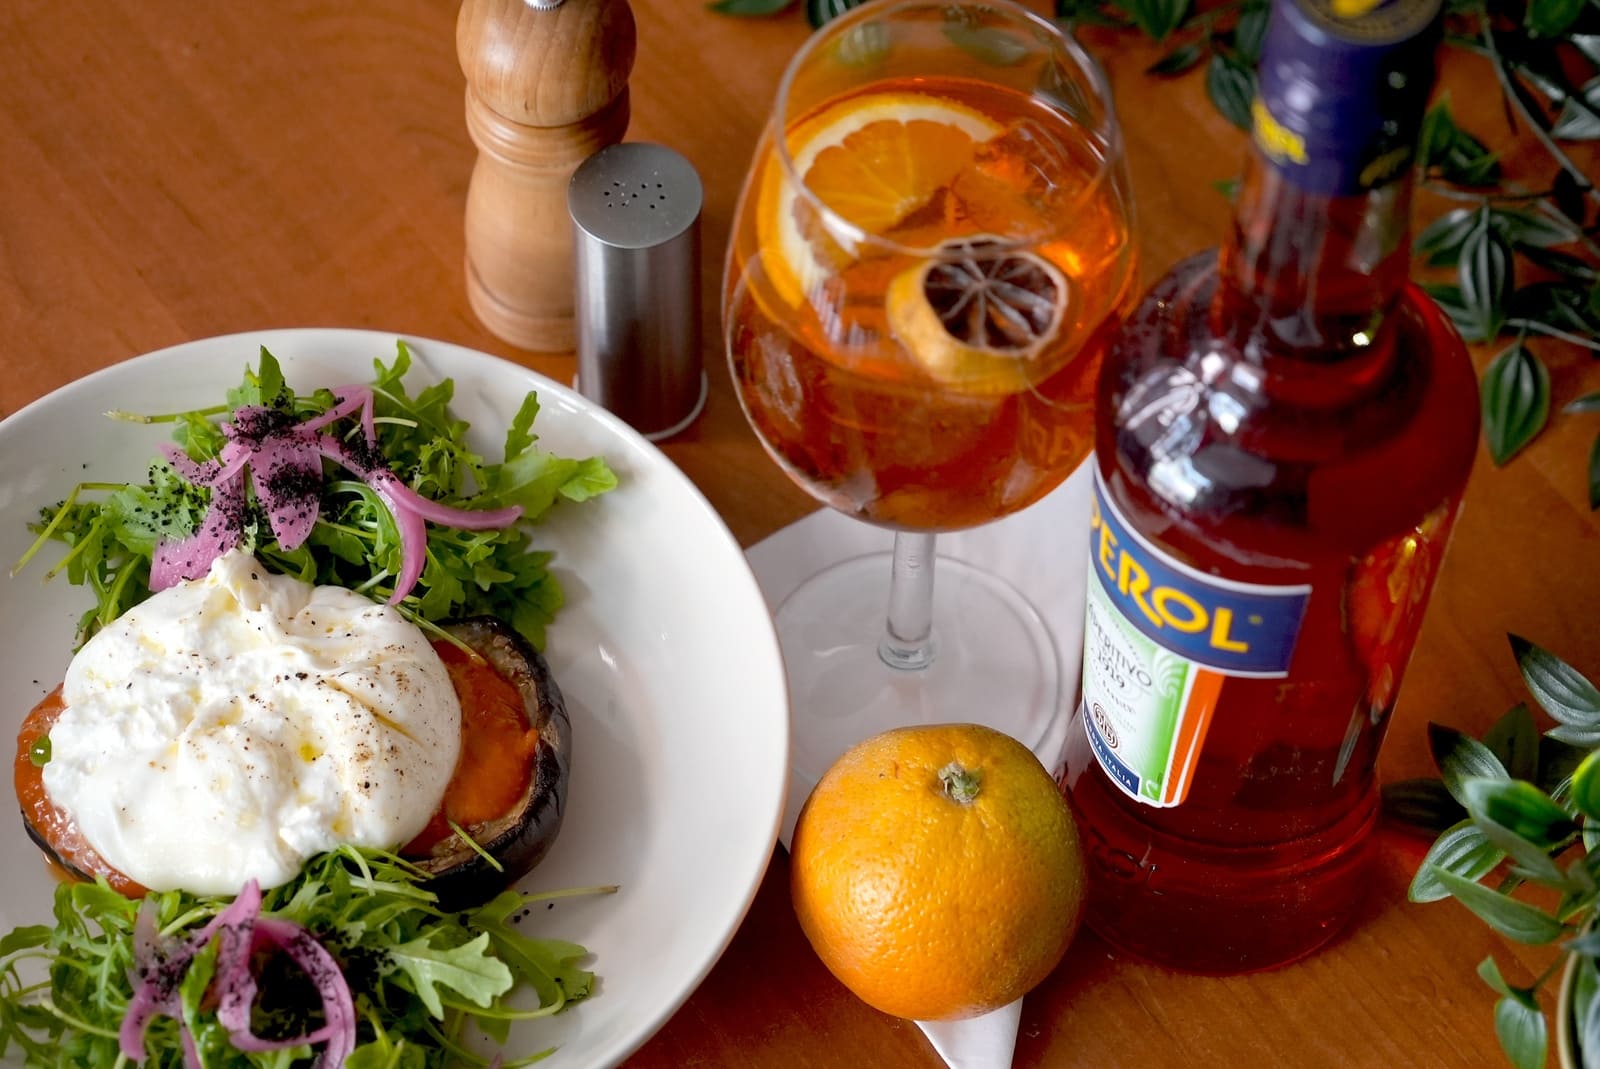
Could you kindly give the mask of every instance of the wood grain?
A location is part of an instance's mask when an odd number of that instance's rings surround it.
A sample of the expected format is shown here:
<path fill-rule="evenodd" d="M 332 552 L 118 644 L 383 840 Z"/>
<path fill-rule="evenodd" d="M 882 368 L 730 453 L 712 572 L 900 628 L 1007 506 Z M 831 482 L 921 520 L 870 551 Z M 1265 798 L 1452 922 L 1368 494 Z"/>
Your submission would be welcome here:
<path fill-rule="evenodd" d="M 503 342 L 544 352 L 572 350 L 576 343 L 575 298 L 571 267 L 575 249 L 567 206 L 567 188 L 574 171 L 589 156 L 624 139 L 630 116 L 627 82 L 636 51 L 636 29 L 627 0 L 591 0 L 538 10 L 519 0 L 465 0 L 457 20 L 456 51 L 467 84 L 465 118 L 467 131 L 480 152 L 469 183 L 465 214 L 467 298 L 474 312 Z"/>
<path fill-rule="evenodd" d="M 130 356 L 196 337 L 274 326 L 357 326 L 445 339 L 506 356 L 564 381 L 573 374 L 572 355 L 521 353 L 486 332 L 469 307 L 463 274 L 465 207 L 476 152 L 465 125 L 454 6 L 431 0 L 281 0 L 270 5 L 7 0 L 0 20 L 0 410 L 11 411 L 87 373 Z M 1516 983 L 1535 975 L 1547 952 L 1506 947 L 1454 903 L 1408 906 L 1403 891 L 1426 843 L 1388 829 L 1367 906 L 1331 949 L 1297 966 L 1239 979 L 1188 978 L 1126 960 L 1087 934 L 1024 1007 L 1017 1066 L 1411 1066 L 1462 1069 L 1498 1065 L 1488 994 L 1473 969 L 1493 952 Z M 1479 731 L 1524 695 L 1504 637 L 1509 630 L 1531 637 L 1599 678 L 1600 524 L 1585 502 L 1587 452 L 1600 420 L 1567 415 L 1503 469 L 1481 456 L 1381 763 L 1385 780 L 1429 773 L 1424 726 L 1433 719 Z M 628 1065 L 936 1068 L 938 1060 L 915 1027 L 869 1010 L 838 987 L 807 948 L 787 904 L 787 861 L 780 850 L 743 927 L 704 984 Z M 717 323 L 717 288 L 735 197 L 785 62 L 809 32 L 797 10 L 764 21 L 719 18 L 694 0 L 633 0 L 638 49 L 631 75 L 632 138 L 666 143 L 693 160 L 704 176 L 705 323 Z M 1210 184 L 1236 174 L 1244 143 L 1207 105 L 1199 72 L 1167 84 L 1144 75 L 1155 49 L 1101 33 L 1086 38 L 1114 83 L 1134 181 L 1144 277 L 1223 236 L 1229 206 Z M 752 543 L 813 507 L 766 458 L 738 411 L 714 325 L 705 335 L 712 394 L 703 418 L 664 449 L 700 485 L 742 543 Z M 1476 129 L 1506 133 L 1486 67 L 1452 52 L 1443 71 L 1457 115 Z M 1596 365 L 1581 351 L 1545 344 L 1557 406 L 1600 386 Z"/>

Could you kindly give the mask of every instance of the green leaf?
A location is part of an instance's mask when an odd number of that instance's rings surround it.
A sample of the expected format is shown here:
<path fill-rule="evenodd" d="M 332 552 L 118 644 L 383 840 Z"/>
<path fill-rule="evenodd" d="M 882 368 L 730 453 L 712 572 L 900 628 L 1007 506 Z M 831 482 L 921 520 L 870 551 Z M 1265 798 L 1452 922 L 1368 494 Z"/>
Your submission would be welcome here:
<path fill-rule="evenodd" d="M 1524 24 L 1534 37 L 1559 38 L 1566 32 L 1586 6 L 1587 0 L 1530 0 L 1524 13 Z"/>
<path fill-rule="evenodd" d="M 891 45 L 890 31 L 884 24 L 874 21 L 866 21 L 853 26 L 835 41 L 832 57 L 843 66 L 857 68 L 869 68 L 881 63 L 888 53 Z"/>
<path fill-rule="evenodd" d="M 1565 923 L 1581 923 L 1593 912 L 1600 887 L 1586 862 L 1586 854 L 1592 848 L 1585 844 L 1584 853 L 1565 866 L 1561 883 L 1565 888 L 1555 911 L 1556 917 Z M 1594 824 L 1586 822 L 1583 827 L 1585 832 L 1593 830 Z"/>
<path fill-rule="evenodd" d="M 43 925 L 32 926 L 19 926 L 0 938 L 0 957 L 8 956 L 21 950 L 42 946 L 49 942 L 53 929 Z"/>
<path fill-rule="evenodd" d="M 1028 44 L 1013 34 L 999 27 L 978 25 L 960 9 L 954 9 L 954 13 L 947 14 L 943 32 L 947 39 L 970 55 L 989 66 L 1004 67 L 1014 66 L 1028 56 L 1031 50 Z"/>
<path fill-rule="evenodd" d="M 806 0 L 805 7 L 808 21 L 813 28 L 819 28 L 834 18 L 859 5 L 865 0 Z"/>
<path fill-rule="evenodd" d="M 562 482 L 558 491 L 563 498 L 575 502 L 583 502 L 592 497 L 614 490 L 618 484 L 617 476 L 602 458 L 592 457 L 578 462 L 571 475 Z"/>
<path fill-rule="evenodd" d="M 1509 634 L 1508 639 L 1526 685 L 1544 710 L 1562 724 L 1588 729 L 1600 729 L 1600 692 L 1591 682 L 1569 665 L 1543 648 L 1514 634 Z"/>
<path fill-rule="evenodd" d="M 1213 54 L 1207 66 L 1206 87 L 1208 96 L 1219 112 L 1232 124 L 1242 130 L 1248 131 L 1251 126 L 1250 108 L 1255 94 L 1256 75 L 1253 71 L 1238 65 L 1219 54 Z"/>
<path fill-rule="evenodd" d="M 1448 873 L 1475 882 L 1494 869 L 1505 856 L 1504 851 L 1492 844 L 1483 831 L 1469 820 L 1464 820 L 1445 832 L 1436 840 L 1416 872 L 1408 890 L 1408 900 L 1417 903 L 1436 901 L 1450 896 L 1452 892 L 1438 877 L 1438 873 Z"/>
<path fill-rule="evenodd" d="M 1055 0 L 1055 19 L 1070 28 L 1080 25 L 1100 26 L 1120 30 L 1130 29 L 1134 26 L 1130 20 L 1121 16 L 1115 7 L 1100 0 Z"/>
<path fill-rule="evenodd" d="M 537 435 L 531 430 L 540 408 L 537 393 L 531 391 L 526 394 L 508 428 L 503 451 L 503 461 L 509 462 L 520 456 L 531 448 L 537 440 Z"/>
<path fill-rule="evenodd" d="M 1585 286 L 1569 281 L 1546 280 L 1530 284 L 1517 290 L 1508 305 L 1508 317 L 1558 330 L 1577 333 L 1590 333 L 1593 329 L 1590 323 L 1588 304 L 1588 292 Z M 1530 261 L 1537 262 L 1548 257 L 1548 253 L 1529 255 Z"/>
<path fill-rule="evenodd" d="M 1551 136 L 1559 140 L 1584 141 L 1600 139 L 1600 102 L 1600 77 L 1589 81 L 1582 88 L 1580 96 L 1566 98 L 1551 128 Z"/>
<path fill-rule="evenodd" d="M 1581 229 L 1565 217 L 1553 211 L 1512 209 L 1496 207 L 1490 209 L 1490 222 L 1515 249 L 1533 248 L 1542 249 L 1575 242 L 1581 235 Z"/>
<path fill-rule="evenodd" d="M 1524 246 L 1519 250 L 1534 264 L 1569 279 L 1591 284 L 1600 278 L 1600 271 L 1581 257 L 1555 249 L 1539 248 Z M 1563 216 L 1569 219 L 1573 217 Z"/>
<path fill-rule="evenodd" d="M 1466 306 L 1459 286 L 1431 283 L 1427 283 L 1422 287 L 1425 291 L 1451 319 L 1466 342 L 1477 342 L 1485 340 L 1484 325 L 1473 310 Z"/>
<path fill-rule="evenodd" d="M 1469 812 L 1479 824 L 1492 823 L 1543 851 L 1561 844 L 1577 831 L 1571 815 L 1541 790 L 1529 783 L 1501 778 L 1474 778 L 1461 783 L 1460 793 Z M 1484 829 L 1494 839 L 1492 829 Z"/>
<path fill-rule="evenodd" d="M 1588 503 L 1592 511 L 1600 508 L 1600 435 L 1591 445 L 1588 469 Z"/>
<path fill-rule="evenodd" d="M 1135 23 L 1151 37 L 1157 40 L 1163 39 L 1183 21 L 1190 8 L 1191 0 L 1122 0 L 1121 5 L 1133 16 Z"/>
<path fill-rule="evenodd" d="M 1496 1004 L 1494 1014 L 1496 1035 L 1507 1058 L 1516 1069 L 1544 1069 L 1547 1051 L 1547 1021 L 1539 1006 L 1528 996 L 1514 996 L 1501 997 Z"/>
<path fill-rule="evenodd" d="M 1212 182 L 1213 189 L 1231 202 L 1236 198 L 1239 186 L 1238 179 L 1225 179 Z"/>
<path fill-rule="evenodd" d="M 480 907 L 471 916 L 472 923 L 489 934 L 495 945 L 497 954 L 514 969 L 519 980 L 532 986 L 546 1006 L 559 1006 L 566 999 L 583 997 L 588 994 L 594 978 L 592 973 L 577 964 L 587 953 L 581 945 L 555 940 L 529 938 L 516 929 L 514 917 L 525 905 L 522 895 L 507 891 Z"/>
<path fill-rule="evenodd" d="M 1540 360 L 1519 340 L 1498 354 L 1485 369 L 1481 384 L 1483 417 L 1487 444 L 1495 464 L 1503 464 L 1537 435 L 1548 419 L 1550 400 L 1550 381 L 1548 371 Z"/>
<path fill-rule="evenodd" d="M 710 10 L 723 15 L 747 17 L 760 17 L 775 14 L 791 6 L 795 0 L 717 0 L 707 5 Z"/>
<path fill-rule="evenodd" d="M 1445 213 L 1433 221 L 1418 234 L 1414 246 L 1415 253 L 1426 257 L 1429 264 L 1439 266 L 1457 263 L 1464 242 L 1477 223 L 1477 214 L 1470 208 L 1457 208 Z"/>
<path fill-rule="evenodd" d="M 1191 42 L 1176 46 L 1146 68 L 1146 74 L 1164 77 L 1173 77 L 1186 72 L 1196 66 L 1204 58 L 1205 52 L 1197 42 Z"/>
<path fill-rule="evenodd" d="M 438 987 L 445 986 L 477 1005 L 485 1007 L 512 986 L 512 975 L 505 963 L 487 953 L 491 937 L 484 931 L 469 942 L 459 946 L 444 948 L 434 946 L 433 933 L 387 949 L 389 960 L 409 977 L 414 991 L 435 1018 L 443 1018 L 444 1009 Z"/>
<path fill-rule="evenodd" d="M 1233 33 L 1233 45 L 1239 56 L 1251 66 L 1255 66 L 1258 62 L 1268 23 L 1269 13 L 1269 5 L 1264 2 L 1250 4 L 1242 11 Z"/>
<path fill-rule="evenodd" d="M 1427 731 L 1431 754 L 1440 771 L 1443 784 L 1453 797 L 1464 805 L 1468 803 L 1462 786 L 1466 781 L 1477 778 L 1507 779 L 1507 773 L 1500 761 L 1485 744 L 1456 729 L 1436 723 L 1429 723 Z"/>
<path fill-rule="evenodd" d="M 1450 111 L 1447 99 L 1442 99 L 1431 107 L 1425 115 L 1419 139 L 1417 161 L 1423 169 L 1456 184 L 1472 187 L 1492 184 L 1498 177 L 1498 164 L 1495 156 L 1474 136 L 1459 128 Z"/>
<path fill-rule="evenodd" d="M 1473 881 L 1443 870 L 1436 869 L 1435 876 L 1456 899 L 1498 933 L 1517 942 L 1532 945 L 1543 945 L 1553 942 L 1564 934 L 1565 928 L 1560 922 L 1532 905 L 1502 895 Z"/>
<path fill-rule="evenodd" d="M 1517 989 L 1512 988 L 1503 978 L 1495 959 L 1492 955 L 1481 961 L 1476 971 L 1487 985 L 1498 994 L 1504 996 L 1512 996 Z"/>
<path fill-rule="evenodd" d="M 1514 271 L 1510 247 L 1498 231 L 1490 225 L 1490 212 L 1485 208 L 1480 211 L 1479 223 L 1467 236 L 1462 245 L 1458 265 L 1458 276 L 1462 302 L 1471 310 L 1482 325 L 1482 336 L 1490 339 L 1497 334 L 1505 318 L 1505 310 L 1514 285 Z"/>
<path fill-rule="evenodd" d="M 1454 139 L 1456 127 L 1446 99 L 1442 99 L 1425 113 L 1419 134 L 1416 158 L 1418 166 L 1424 169 L 1437 166 L 1447 152 Z"/>
<path fill-rule="evenodd" d="M 1578 727 L 1562 724 L 1546 732 L 1546 736 L 1584 750 L 1592 749 L 1600 745 L 1600 728 Z"/>
<path fill-rule="evenodd" d="M 1566 413 L 1587 413 L 1600 412 L 1600 390 L 1582 396 L 1568 403 L 1562 410 Z"/>
<path fill-rule="evenodd" d="M 1569 797 L 1575 808 L 1584 816 L 1593 821 L 1600 821 L 1600 749 L 1586 758 L 1573 773 Z"/>
<path fill-rule="evenodd" d="M 1382 812 L 1387 818 L 1438 834 L 1461 820 L 1466 812 L 1440 780 L 1431 778 L 1416 778 L 1384 784 L 1381 789 Z"/>
<path fill-rule="evenodd" d="M 1519 703 L 1502 715 L 1483 737 L 1483 743 L 1494 755 L 1512 779 L 1533 781 L 1537 773 L 1539 758 L 1539 735 L 1533 716 L 1525 704 Z"/>

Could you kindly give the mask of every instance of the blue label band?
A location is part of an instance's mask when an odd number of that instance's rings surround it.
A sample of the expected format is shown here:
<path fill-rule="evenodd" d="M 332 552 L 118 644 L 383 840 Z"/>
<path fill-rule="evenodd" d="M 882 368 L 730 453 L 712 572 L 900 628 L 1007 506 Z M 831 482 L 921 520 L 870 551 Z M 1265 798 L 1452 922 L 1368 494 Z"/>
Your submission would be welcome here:
<path fill-rule="evenodd" d="M 1252 104 L 1252 137 L 1259 150 L 1290 182 L 1311 192 L 1333 195 L 1354 195 L 1386 185 L 1405 174 L 1414 156 L 1412 145 L 1377 132 L 1353 142 L 1341 142 L 1325 134 L 1319 140 L 1316 135 L 1297 131 L 1276 118 L 1263 98 L 1258 96 Z"/>
<path fill-rule="evenodd" d="M 1174 560 L 1129 527 L 1108 498 L 1097 466 L 1091 516 L 1091 561 L 1111 600 L 1138 631 L 1161 646 L 1197 664 L 1234 676 L 1277 677 L 1286 676 L 1310 592 L 1310 585 L 1280 586 L 1240 583 L 1206 574 Z"/>

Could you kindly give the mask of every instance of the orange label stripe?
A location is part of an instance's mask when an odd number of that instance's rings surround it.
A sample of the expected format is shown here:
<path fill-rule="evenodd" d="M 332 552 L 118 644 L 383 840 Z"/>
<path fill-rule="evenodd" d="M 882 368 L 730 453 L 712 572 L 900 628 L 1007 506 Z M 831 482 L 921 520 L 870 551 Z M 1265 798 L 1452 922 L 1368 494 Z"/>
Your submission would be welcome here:
<path fill-rule="evenodd" d="M 1197 669 L 1191 681 L 1185 705 L 1185 715 L 1180 719 L 1181 731 L 1174 745 L 1174 755 L 1178 757 L 1164 787 L 1162 805 L 1180 805 L 1186 798 L 1204 739 L 1221 690 L 1223 675 L 1215 671 Z"/>

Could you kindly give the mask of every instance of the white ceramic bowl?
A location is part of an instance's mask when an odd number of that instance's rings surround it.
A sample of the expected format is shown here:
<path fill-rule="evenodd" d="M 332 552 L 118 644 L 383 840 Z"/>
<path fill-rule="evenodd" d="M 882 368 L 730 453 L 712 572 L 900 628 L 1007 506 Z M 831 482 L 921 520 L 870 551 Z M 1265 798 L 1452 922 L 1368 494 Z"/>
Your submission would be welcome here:
<path fill-rule="evenodd" d="M 411 392 L 440 377 L 455 380 L 457 414 L 472 422 L 475 447 L 496 460 L 507 424 L 527 391 L 536 389 L 542 407 L 534 428 L 545 448 L 567 455 L 602 454 L 621 478 L 617 491 L 578 507 L 557 506 L 535 541 L 552 550 L 568 603 L 550 630 L 546 652 L 573 719 L 574 753 L 567 817 L 551 853 L 522 884 L 533 889 L 620 884 L 616 895 L 564 900 L 529 917 L 528 932 L 583 943 L 600 978 L 595 995 L 554 1018 L 520 1024 L 506 1053 L 518 1056 L 556 1045 L 549 1068 L 611 1066 L 641 1045 L 688 997 L 726 947 L 756 892 L 777 837 L 788 768 L 788 704 L 780 655 L 765 603 L 738 545 L 704 498 L 676 467 L 624 423 L 570 390 L 509 362 L 448 344 L 407 339 L 413 354 Z M 374 359 L 394 360 L 393 334 L 302 328 L 194 341 L 122 363 L 70 385 L 0 422 L 0 564 L 10 567 L 33 540 L 24 524 L 83 480 L 129 480 L 141 474 L 170 429 L 106 420 L 105 411 L 168 412 L 219 404 L 266 345 L 296 390 L 372 379 Z M 68 661 L 75 620 L 93 599 L 61 578 L 40 583 L 61 548 L 54 543 L 17 577 L 0 580 L 0 726 L 10 740 L 27 711 L 58 682 Z M 18 819 L 0 820 L 0 930 L 49 921 L 53 882 Z"/>

